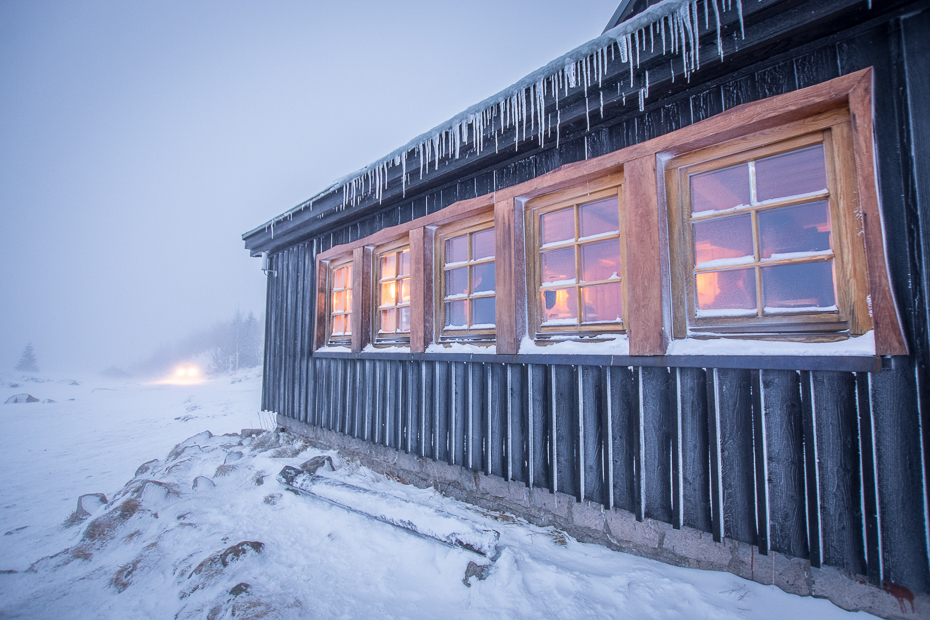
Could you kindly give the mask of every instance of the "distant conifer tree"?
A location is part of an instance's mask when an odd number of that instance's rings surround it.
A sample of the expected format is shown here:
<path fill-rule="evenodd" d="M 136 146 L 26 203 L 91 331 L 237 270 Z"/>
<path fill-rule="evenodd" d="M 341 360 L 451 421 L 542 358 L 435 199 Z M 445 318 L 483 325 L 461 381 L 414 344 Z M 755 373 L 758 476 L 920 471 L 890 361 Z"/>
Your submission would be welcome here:
<path fill-rule="evenodd" d="M 35 355 L 31 341 L 26 347 L 19 362 L 14 369 L 24 372 L 39 372 Z"/>

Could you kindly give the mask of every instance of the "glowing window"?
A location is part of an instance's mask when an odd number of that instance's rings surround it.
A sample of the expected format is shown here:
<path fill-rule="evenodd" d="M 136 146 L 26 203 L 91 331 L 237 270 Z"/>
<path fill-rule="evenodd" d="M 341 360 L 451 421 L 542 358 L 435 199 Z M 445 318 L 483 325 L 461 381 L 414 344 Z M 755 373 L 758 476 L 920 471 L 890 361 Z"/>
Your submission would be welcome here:
<path fill-rule="evenodd" d="M 410 251 L 408 246 L 379 254 L 376 263 L 377 270 L 376 287 L 377 306 L 376 313 L 376 333 L 380 339 L 396 337 L 409 337 L 410 327 Z"/>
<path fill-rule="evenodd" d="M 485 335 L 493 336 L 496 321 L 495 290 L 495 228 L 479 228 L 471 230 L 459 230 L 441 236 L 439 249 L 441 253 L 440 260 L 443 267 L 440 291 L 440 305 L 442 332 L 444 337 L 453 339 L 457 337 L 476 338 Z"/>
<path fill-rule="evenodd" d="M 349 263 L 333 267 L 330 272 L 330 307 L 329 338 L 330 342 L 348 341 L 352 333 L 352 299 L 353 265 Z"/>
<path fill-rule="evenodd" d="M 606 332 L 624 329 L 623 310 L 624 288 L 624 248 L 623 219 L 619 187 L 594 192 L 586 192 L 580 196 L 558 195 L 531 202 L 531 224 L 535 246 L 535 263 L 531 268 L 537 336 L 565 332 Z"/>
<path fill-rule="evenodd" d="M 854 195 L 855 169 L 843 169 L 846 131 L 827 129 L 776 141 L 769 137 L 748 140 L 745 145 L 721 145 L 673 160 L 670 170 L 670 239 L 674 260 L 673 294 L 677 308 L 683 311 L 675 317 L 675 337 L 705 332 L 794 334 L 798 337 L 833 339 L 869 330 L 863 253 L 854 207 L 848 197 Z"/>

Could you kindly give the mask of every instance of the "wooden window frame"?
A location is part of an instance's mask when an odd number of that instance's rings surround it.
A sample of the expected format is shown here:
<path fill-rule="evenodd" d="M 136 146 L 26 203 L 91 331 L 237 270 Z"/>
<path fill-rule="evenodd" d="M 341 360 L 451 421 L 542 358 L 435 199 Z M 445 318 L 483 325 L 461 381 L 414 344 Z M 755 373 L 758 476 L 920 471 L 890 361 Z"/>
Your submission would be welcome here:
<path fill-rule="evenodd" d="M 731 336 L 796 341 L 833 341 L 864 334 L 873 328 L 868 312 L 868 282 L 861 224 L 856 216 L 859 204 L 855 199 L 856 170 L 852 158 L 852 132 L 848 112 L 840 109 L 814 115 L 809 118 L 674 158 L 666 166 L 667 199 L 672 279 L 674 330 L 674 338 Z M 695 268 L 691 222 L 711 219 L 718 216 L 692 218 L 691 211 L 689 177 L 693 174 L 715 170 L 819 144 L 823 145 L 826 165 L 827 189 L 822 198 L 829 202 L 833 243 L 834 283 L 836 311 L 762 314 L 763 300 L 758 270 L 770 263 L 760 261 L 756 214 L 769 209 L 813 202 L 814 197 L 787 197 L 776 203 L 755 204 L 736 210 L 733 214 L 750 214 L 753 222 L 754 261 L 746 264 L 755 270 L 758 315 L 735 317 L 698 317 L 696 311 Z"/>
<path fill-rule="evenodd" d="M 464 300 L 469 301 L 481 298 L 494 298 L 496 307 L 497 295 L 499 287 L 497 283 L 497 264 L 498 232 L 495 226 L 494 215 L 492 211 L 467 217 L 438 228 L 435 235 L 436 242 L 434 254 L 436 258 L 434 274 L 437 274 L 433 310 L 435 328 L 434 341 L 439 343 L 454 342 L 465 342 L 481 345 L 492 345 L 496 340 L 496 326 L 497 318 L 495 314 L 495 327 L 488 329 L 474 329 L 470 327 L 463 330 L 445 329 L 445 295 L 446 285 L 445 240 L 467 235 L 469 260 L 458 267 L 491 263 L 495 265 L 495 290 L 493 294 L 475 295 L 469 294 Z M 492 259 L 471 260 L 471 234 L 493 229 L 495 240 L 495 254 Z"/>
<path fill-rule="evenodd" d="M 829 131 L 834 138 L 844 131 L 852 150 L 834 153 L 844 201 L 852 201 L 854 217 L 844 221 L 860 223 L 864 261 L 848 261 L 858 269 L 852 281 L 856 286 L 852 334 L 862 330 L 867 316 L 871 321 L 877 355 L 907 355 L 907 346 L 890 282 L 883 232 L 873 130 L 872 69 L 864 69 L 807 88 L 743 104 L 677 130 L 592 159 L 570 163 L 532 179 L 481 196 L 457 202 L 435 212 L 324 251 L 317 256 L 314 349 L 325 345 L 325 264 L 351 250 L 355 257 L 355 279 L 366 278 L 365 286 L 355 284 L 354 304 L 359 304 L 359 318 L 370 323 L 374 312 L 371 249 L 408 237 L 411 249 L 411 353 L 423 352 L 436 338 L 433 286 L 435 265 L 433 235 L 438 228 L 494 209 L 496 292 L 496 354 L 517 355 L 525 338 L 535 333 L 534 315 L 527 310 L 535 300 L 528 274 L 526 243 L 526 202 L 564 190 L 582 191 L 600 179 L 622 177 L 626 254 L 623 316 L 631 356 L 665 355 L 670 337 L 688 333 L 687 319 L 676 305 L 673 282 L 686 282 L 669 253 L 675 218 L 670 216 L 666 168 L 670 161 L 719 145 L 734 146 L 797 127 L 796 136 L 825 129 L 815 125 L 824 113 L 841 114 L 849 121 L 833 125 Z M 370 325 L 353 330 L 352 351 L 362 351 L 375 329 Z M 844 238 L 852 240 L 860 233 L 843 231 Z M 866 312 L 860 312 L 863 298 L 871 302 Z M 791 340 L 791 335 L 781 335 L 778 340 Z"/>
<path fill-rule="evenodd" d="M 339 259 L 331 261 L 327 264 L 326 301 L 325 313 L 326 317 L 325 337 L 327 346 L 346 346 L 351 347 L 352 336 L 357 328 L 357 316 L 354 311 L 356 306 L 355 301 L 355 266 L 352 253 Z M 341 290 L 352 290 L 352 303 L 348 310 L 342 315 L 352 317 L 352 330 L 349 334 L 334 338 L 332 332 L 333 313 L 332 306 L 332 298 L 335 291 L 334 287 L 335 271 L 346 267 L 352 266 L 352 279 L 350 287 Z"/>
<path fill-rule="evenodd" d="M 529 325 L 532 326 L 534 339 L 542 341 L 555 337 L 561 339 L 568 337 L 588 338 L 602 335 L 627 333 L 626 305 L 629 298 L 627 270 L 628 263 L 626 214 L 622 174 L 616 174 L 526 201 L 525 207 L 526 279 L 526 294 L 529 316 Z M 574 285 L 577 299 L 578 323 L 572 326 L 548 326 L 543 324 L 543 318 L 539 306 L 539 296 L 543 288 L 541 281 L 541 265 L 540 220 L 543 215 L 568 208 L 574 208 L 575 230 L 580 232 L 579 209 L 581 205 L 616 196 L 618 203 L 619 230 L 616 237 L 600 237 L 593 241 L 584 241 L 576 235 L 575 239 L 565 242 L 561 247 L 573 247 L 575 251 L 575 264 L 576 276 Z M 581 268 L 581 248 L 588 243 L 596 242 L 617 237 L 620 243 L 620 252 L 621 322 L 582 322 L 581 290 L 586 283 L 579 276 Z M 606 279 L 595 283 L 609 283 Z"/>
<path fill-rule="evenodd" d="M 413 253 L 409 237 L 404 237 L 381 245 L 373 249 L 372 256 L 371 280 L 372 284 L 371 303 L 371 342 L 376 346 L 409 346 L 414 329 L 413 316 L 414 297 L 411 290 L 410 301 L 405 303 L 395 303 L 393 307 L 399 324 L 399 312 L 401 308 L 408 307 L 410 314 L 410 330 L 403 332 L 396 331 L 391 335 L 382 335 L 380 331 L 381 323 L 380 319 L 382 310 L 380 306 L 381 294 L 381 257 L 393 253 L 398 255 L 406 249 L 409 253 L 411 266 L 410 273 L 402 278 L 394 278 L 394 282 L 405 278 L 411 287 L 414 280 L 413 267 Z"/>

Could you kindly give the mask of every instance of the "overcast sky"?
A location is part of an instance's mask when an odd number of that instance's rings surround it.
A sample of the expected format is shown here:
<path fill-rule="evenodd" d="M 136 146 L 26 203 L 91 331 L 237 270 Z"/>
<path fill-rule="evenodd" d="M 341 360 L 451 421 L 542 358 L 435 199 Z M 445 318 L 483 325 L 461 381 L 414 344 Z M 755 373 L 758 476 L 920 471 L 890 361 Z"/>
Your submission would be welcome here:
<path fill-rule="evenodd" d="M 332 181 L 367 164 L 602 32 L 619 0 L 592 0 L 574 5 L 547 0 L 444 2 L 371 2 L 140 0 L 0 0 L 0 370 L 10 370 L 30 340 L 44 370 L 96 370 L 141 360 L 158 348 L 240 310 L 263 315 L 265 281 L 258 262 L 244 251 L 240 235 L 318 192 Z"/>

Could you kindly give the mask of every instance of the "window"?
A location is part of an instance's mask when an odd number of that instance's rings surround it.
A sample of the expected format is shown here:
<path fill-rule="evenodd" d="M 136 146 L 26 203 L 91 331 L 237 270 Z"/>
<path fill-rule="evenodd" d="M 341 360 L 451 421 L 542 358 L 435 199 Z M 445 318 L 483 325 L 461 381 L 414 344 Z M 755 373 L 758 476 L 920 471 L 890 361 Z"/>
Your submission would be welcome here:
<path fill-rule="evenodd" d="M 381 250 L 376 256 L 375 266 L 376 298 L 376 310 L 374 320 L 376 342 L 409 342 L 411 325 L 410 258 L 410 247 L 404 245 Z"/>
<path fill-rule="evenodd" d="M 562 192 L 529 201 L 527 218 L 528 278 L 532 292 L 530 304 L 535 318 L 536 336 L 541 338 L 561 334 L 576 334 L 591 335 L 624 329 L 623 315 L 625 251 L 622 199 L 618 186 L 593 191 L 588 187 Z"/>
<path fill-rule="evenodd" d="M 352 306 L 353 266 L 351 262 L 335 263 L 329 271 L 330 284 L 328 334 L 328 343 L 333 344 L 348 344 L 352 334 Z"/>
<path fill-rule="evenodd" d="M 438 323 L 441 327 L 440 340 L 494 340 L 496 318 L 495 293 L 495 229 L 485 222 L 468 228 L 460 228 L 439 234 L 439 263 L 442 267 L 437 306 Z"/>
<path fill-rule="evenodd" d="M 687 330 L 676 324 L 676 337 L 706 333 L 770 334 L 797 338 L 829 340 L 867 331 L 867 312 L 857 312 L 855 306 L 865 303 L 864 257 L 850 188 L 844 186 L 856 171 L 844 169 L 836 150 L 852 148 L 828 128 L 783 140 L 752 140 L 735 153 L 732 148 L 711 148 L 689 156 L 672 167 L 669 194 L 678 198 L 669 203 L 673 261 L 677 258 L 678 274 L 673 283 L 678 311 L 686 316 Z"/>

